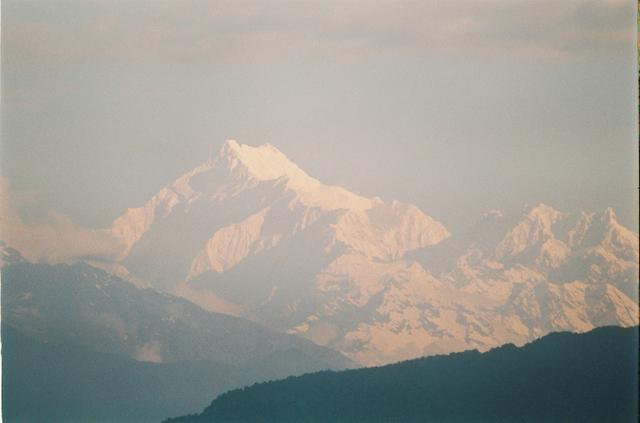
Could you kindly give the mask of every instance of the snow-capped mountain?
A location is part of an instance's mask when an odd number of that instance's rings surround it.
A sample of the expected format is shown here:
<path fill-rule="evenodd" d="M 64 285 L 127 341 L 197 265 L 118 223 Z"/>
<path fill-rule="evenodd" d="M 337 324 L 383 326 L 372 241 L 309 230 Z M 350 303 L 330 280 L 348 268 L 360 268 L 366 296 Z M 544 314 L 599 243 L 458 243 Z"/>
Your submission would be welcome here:
<path fill-rule="evenodd" d="M 436 247 L 417 251 L 411 254 L 424 266 L 443 275 L 458 286 L 485 280 L 489 273 L 503 273 L 515 269 L 531 280 L 551 280 L 561 283 L 567 283 L 579 280 L 586 283 L 597 284 L 604 282 L 611 284 L 631 298 L 636 298 L 638 291 L 638 235 L 619 224 L 612 209 L 608 209 L 601 213 L 586 213 L 572 214 L 562 213 L 541 203 L 519 216 L 506 217 L 498 213 L 488 213 L 468 231 L 447 240 Z"/>
<path fill-rule="evenodd" d="M 458 311 L 458 319 L 447 328 L 451 331 L 456 331 L 468 346 L 481 349 L 507 342 L 522 342 L 559 330 L 586 331 L 594 327 L 614 324 L 625 326 L 638 325 L 638 236 L 618 223 L 611 208 L 602 214 L 582 213 L 575 215 L 562 213 L 542 204 L 528 210 L 520 216 L 506 217 L 496 212 L 487 214 L 467 232 L 454 236 L 435 247 L 412 252 L 411 257 L 436 274 L 438 279 L 456 291 L 453 303 Z M 476 298 L 475 302 L 463 304 L 461 298 Z"/>
<path fill-rule="evenodd" d="M 338 258 L 347 254 L 379 261 L 393 261 L 411 250 L 435 244 L 449 235 L 445 228 L 413 206 L 396 202 L 385 203 L 379 198 L 364 198 L 340 187 L 324 185 L 304 172 L 272 146 L 251 147 L 228 140 L 218 154 L 163 189 L 143 207 L 129 210 L 114 222 L 111 231 L 126 247 L 119 261 L 134 275 L 153 283 L 156 287 L 178 292 L 209 309 L 236 314 L 254 315 L 268 321 L 285 320 L 291 328 L 299 320 L 289 315 L 313 294 L 315 276 Z M 269 313 L 259 313 L 264 308 L 270 309 Z"/>
<path fill-rule="evenodd" d="M 130 209 L 116 220 L 109 231 L 124 247 L 116 263 L 101 264 L 133 279 L 179 294 L 208 309 L 257 320 L 272 327 L 309 338 L 319 344 L 329 346 L 366 365 L 381 364 L 428 354 L 475 348 L 483 350 L 508 342 L 521 343 L 555 330 L 587 330 L 604 324 L 637 325 L 638 236 L 616 222 L 614 211 L 568 215 L 543 204 L 527 210 L 522 216 L 506 216 L 491 211 L 467 232 L 451 236 L 446 228 L 413 205 L 359 196 L 340 187 L 325 185 L 305 173 L 272 145 L 252 147 L 228 140 L 217 154 L 160 191 L 142 207 Z"/>

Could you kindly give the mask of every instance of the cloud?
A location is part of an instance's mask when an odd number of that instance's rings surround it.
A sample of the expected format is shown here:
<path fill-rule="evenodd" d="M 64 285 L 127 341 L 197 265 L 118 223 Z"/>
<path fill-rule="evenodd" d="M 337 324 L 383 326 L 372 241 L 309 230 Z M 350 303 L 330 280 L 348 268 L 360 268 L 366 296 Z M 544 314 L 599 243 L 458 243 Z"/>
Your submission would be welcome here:
<path fill-rule="evenodd" d="M 312 1 L 207 1 L 189 0 L 120 2 L 95 0 L 91 1 L 38 2 L 21 0 L 3 2 L 3 46 L 7 63 L 121 62 L 126 63 L 199 63 L 260 62 L 297 58 L 316 60 L 357 60 L 378 54 L 441 55 L 465 59 L 469 57 L 495 57 L 522 60 L 569 60 L 612 54 L 628 54 L 635 45 L 635 3 L 626 0 L 470 0 L 412 1 L 350 1 L 346 0 Z"/>
<path fill-rule="evenodd" d="M 11 189 L 8 179 L 0 178 L 0 239 L 9 246 L 19 251 L 24 258 L 31 262 L 66 263 L 84 259 L 112 260 L 124 247 L 105 230 L 94 230 L 76 226 L 67 216 L 54 211 L 47 211 L 44 216 L 33 218 L 26 217 L 23 209 L 37 202 L 37 196 L 33 193 L 17 192 Z"/>

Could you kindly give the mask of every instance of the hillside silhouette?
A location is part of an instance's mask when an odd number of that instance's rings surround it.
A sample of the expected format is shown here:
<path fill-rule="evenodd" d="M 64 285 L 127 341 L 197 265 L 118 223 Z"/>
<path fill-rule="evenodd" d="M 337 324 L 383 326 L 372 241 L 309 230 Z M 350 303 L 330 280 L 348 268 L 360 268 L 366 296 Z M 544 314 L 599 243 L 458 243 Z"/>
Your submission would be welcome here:
<path fill-rule="evenodd" d="M 284 380 L 257 384 L 250 387 L 231 391 L 220 396 L 200 414 L 166 420 L 167 423 L 213 422 L 218 423 L 269 423 L 484 422 L 636 422 L 638 414 L 638 328 L 604 327 L 584 334 L 554 333 L 519 348 L 510 344 L 482 353 L 470 351 L 413 360 L 377 368 L 369 368 L 336 372 L 328 371 L 288 378 Z"/>

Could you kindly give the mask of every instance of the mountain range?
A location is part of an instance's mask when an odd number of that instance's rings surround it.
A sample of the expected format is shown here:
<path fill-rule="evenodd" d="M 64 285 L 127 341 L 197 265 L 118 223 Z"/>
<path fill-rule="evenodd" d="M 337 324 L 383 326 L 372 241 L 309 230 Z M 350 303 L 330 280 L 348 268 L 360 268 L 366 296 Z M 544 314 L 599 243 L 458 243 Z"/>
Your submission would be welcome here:
<path fill-rule="evenodd" d="M 308 175 L 272 145 L 252 147 L 228 140 L 218 153 L 162 189 L 142 206 L 128 210 L 103 231 L 121 245 L 115 259 L 87 261 L 142 286 L 150 286 L 185 298 L 211 311 L 246 318 L 283 332 L 299 335 L 335 350 L 364 365 L 378 365 L 425 355 L 477 348 L 483 351 L 508 342 L 523 343 L 558 330 L 583 331 L 611 323 L 626 326 L 638 324 L 638 235 L 618 223 L 612 209 L 601 212 L 564 213 L 543 204 L 527 208 L 523 213 L 504 217 L 500 212 L 489 212 L 466 230 L 453 235 L 440 223 L 412 204 L 359 196 L 340 187 L 326 185 Z"/>
<path fill-rule="evenodd" d="M 129 209 L 104 229 L 77 229 L 68 219 L 54 214 L 55 226 L 23 219 L 3 187 L 1 256 L 2 276 L 3 411 L 5 421 L 154 421 L 202 409 L 216 395 L 257 382 L 317 371 L 382 365 L 415 358 L 471 350 L 486 351 L 507 343 L 521 345 L 557 331 L 585 332 L 601 326 L 638 326 L 638 235 L 618 223 L 614 211 L 565 213 L 542 203 L 511 215 L 491 210 L 463 231 L 453 232 L 412 204 L 360 196 L 340 187 L 327 185 L 308 175 L 272 145 L 252 147 L 228 140 L 218 152 L 162 189 L 142 206 Z"/>

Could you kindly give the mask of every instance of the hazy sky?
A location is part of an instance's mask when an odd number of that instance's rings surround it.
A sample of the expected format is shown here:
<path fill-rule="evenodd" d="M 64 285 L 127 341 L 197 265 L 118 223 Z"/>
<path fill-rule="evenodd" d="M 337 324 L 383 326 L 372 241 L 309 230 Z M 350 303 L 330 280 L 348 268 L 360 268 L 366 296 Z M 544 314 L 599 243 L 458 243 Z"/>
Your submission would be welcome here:
<path fill-rule="evenodd" d="M 616 209 L 622 222 L 637 230 L 637 139 L 636 2 L 612 0 L 581 1 L 507 0 L 386 2 L 313 1 L 2 1 L 2 173 L 16 189 L 37 192 L 43 205 L 69 215 L 77 223 L 92 227 L 106 226 L 126 208 L 139 206 L 162 186 L 206 159 L 211 145 L 218 149 L 227 138 L 254 145 L 271 142 L 311 175 L 362 194 L 413 202 L 454 231 L 489 209 L 520 210 L 524 205 L 545 202 L 564 211 Z"/>

